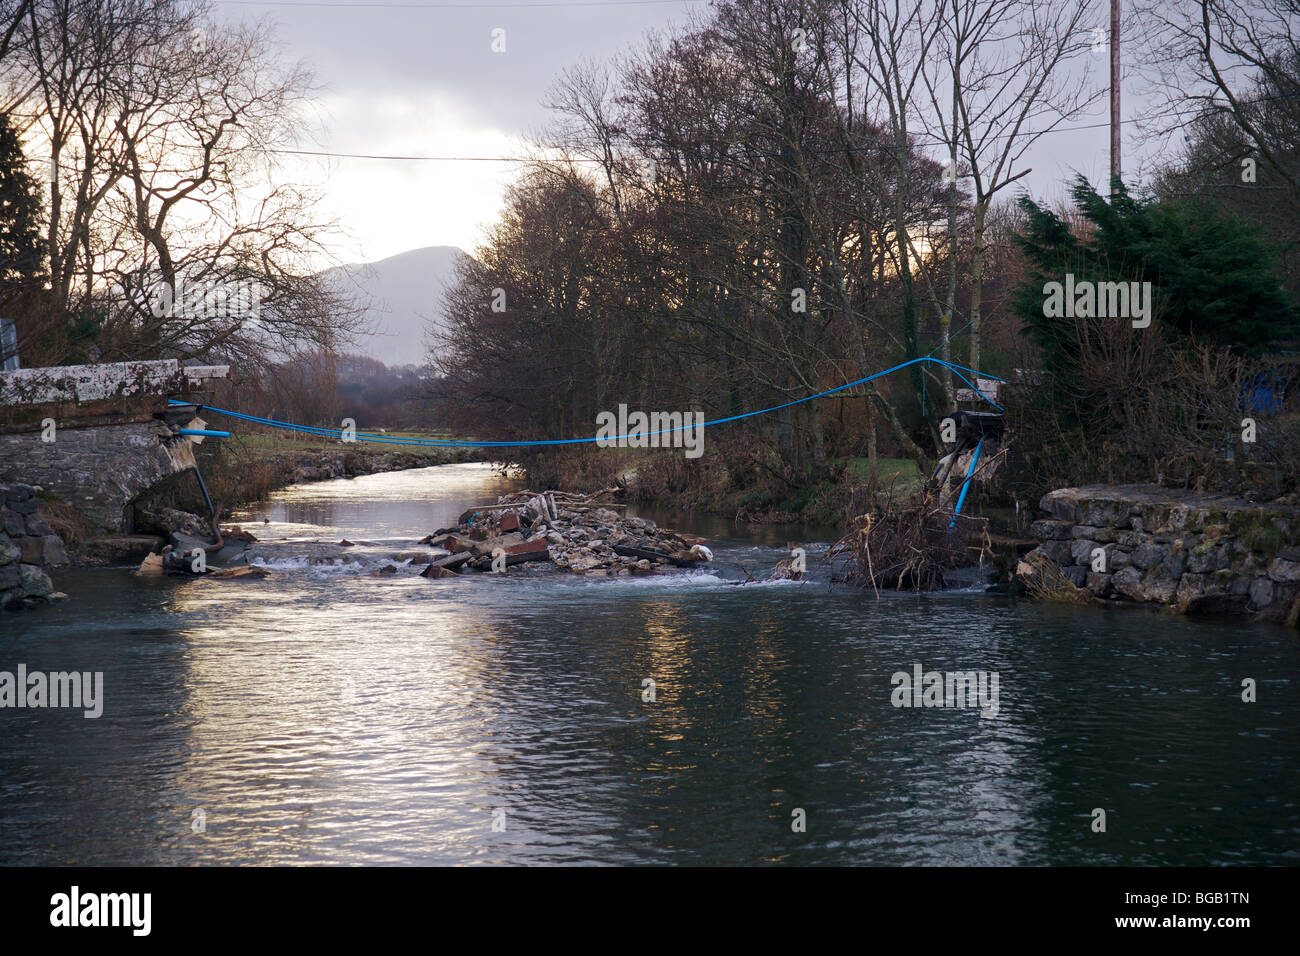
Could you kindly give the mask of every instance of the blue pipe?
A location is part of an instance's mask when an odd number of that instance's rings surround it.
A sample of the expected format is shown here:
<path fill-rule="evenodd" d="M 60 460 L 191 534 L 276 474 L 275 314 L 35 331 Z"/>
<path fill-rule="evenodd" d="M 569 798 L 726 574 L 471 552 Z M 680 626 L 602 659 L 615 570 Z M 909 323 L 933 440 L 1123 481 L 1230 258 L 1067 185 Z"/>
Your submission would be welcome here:
<path fill-rule="evenodd" d="M 178 430 L 180 436 L 197 436 L 223 438 L 231 437 L 231 433 L 227 431 L 182 428 Z"/>
<path fill-rule="evenodd" d="M 931 363 L 948 368 L 989 404 L 1001 411 L 1002 407 L 988 398 L 960 372 L 964 371 L 998 381 L 1006 381 L 994 376 L 928 356 L 922 356 L 854 381 L 802 398 L 776 406 L 704 422 L 702 426 L 712 426 L 761 415 L 832 395 L 855 386 L 860 385 L 918 363 Z M 483 448 L 500 447 L 528 447 L 593 443 L 599 441 L 595 437 L 549 440 L 519 441 L 473 441 L 390 438 L 384 436 L 357 432 L 351 436 L 353 440 L 398 445 Z M 340 430 L 313 427 L 249 415 L 208 405 L 198 405 L 199 410 L 204 408 L 247 422 L 339 440 L 343 434 Z M 637 435 L 646 438 L 697 427 L 692 424 Z M 610 441 L 620 441 L 632 436 L 622 435 L 604 439 Z M 171 404 L 180 405 L 195 404 L 169 398 Z"/>
<path fill-rule="evenodd" d="M 963 483 L 955 510 L 948 529 L 950 531 L 955 527 L 956 517 L 960 514 L 966 498 L 969 488 L 969 484 L 979 459 L 983 442 L 982 438 L 977 445 L 966 477 Z"/>

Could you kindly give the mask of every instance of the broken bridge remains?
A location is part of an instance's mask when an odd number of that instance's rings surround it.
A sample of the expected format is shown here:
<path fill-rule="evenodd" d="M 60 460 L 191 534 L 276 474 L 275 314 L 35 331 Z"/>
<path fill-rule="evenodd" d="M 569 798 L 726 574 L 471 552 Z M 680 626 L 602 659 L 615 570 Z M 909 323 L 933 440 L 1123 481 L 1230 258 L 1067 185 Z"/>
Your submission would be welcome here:
<path fill-rule="evenodd" d="M 169 396 L 186 396 L 207 386 L 211 380 L 228 378 L 229 366 L 182 366 L 174 359 L 25 369 L 0 373 L 0 482 L 19 482 L 38 486 L 80 511 L 101 531 L 131 533 L 131 502 L 168 477 L 196 467 L 192 445 L 201 438 L 181 434 L 183 428 L 203 428 L 196 404 L 169 404 Z"/>

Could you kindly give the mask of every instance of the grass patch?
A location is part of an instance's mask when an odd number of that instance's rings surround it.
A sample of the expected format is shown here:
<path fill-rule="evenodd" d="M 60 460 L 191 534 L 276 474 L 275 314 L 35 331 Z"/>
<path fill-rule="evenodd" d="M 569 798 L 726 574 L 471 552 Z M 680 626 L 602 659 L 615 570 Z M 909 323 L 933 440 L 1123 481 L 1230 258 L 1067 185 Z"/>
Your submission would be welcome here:
<path fill-rule="evenodd" d="M 370 452 L 399 451 L 433 456 L 469 446 L 441 446 L 402 444 L 393 444 L 371 441 L 360 441 L 353 443 L 344 443 L 334 438 L 315 437 L 286 431 L 260 432 L 236 432 L 230 440 L 238 443 L 242 448 L 255 452 L 328 452 L 365 450 Z M 461 438 L 448 431 L 407 431 L 391 430 L 385 437 L 392 438 L 430 440 L 473 440 Z"/>
<path fill-rule="evenodd" d="M 887 487 L 893 485 L 896 496 L 904 496 L 914 494 L 920 491 L 924 482 L 924 477 L 915 461 L 909 458 L 891 458 L 877 457 L 878 486 Z M 869 460 L 866 456 L 849 459 L 848 465 L 854 475 L 864 483 L 869 479 Z"/>
<path fill-rule="evenodd" d="M 1041 555 L 1031 555 L 1025 559 L 1025 563 L 1032 569 L 1034 573 L 1020 577 L 1026 592 L 1034 600 L 1052 603 L 1069 604 L 1086 604 L 1092 602 L 1092 595 L 1088 590 L 1075 586 L 1054 562 Z"/>

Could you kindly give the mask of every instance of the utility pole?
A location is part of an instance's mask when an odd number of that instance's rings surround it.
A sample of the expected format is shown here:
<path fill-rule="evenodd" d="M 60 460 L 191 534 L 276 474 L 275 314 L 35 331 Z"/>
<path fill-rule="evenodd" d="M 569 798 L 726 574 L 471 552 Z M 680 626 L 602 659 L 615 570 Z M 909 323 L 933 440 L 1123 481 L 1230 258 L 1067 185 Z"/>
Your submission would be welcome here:
<path fill-rule="evenodd" d="M 1121 177 L 1120 76 L 1120 0 L 1110 0 L 1110 166 L 1112 180 Z"/>

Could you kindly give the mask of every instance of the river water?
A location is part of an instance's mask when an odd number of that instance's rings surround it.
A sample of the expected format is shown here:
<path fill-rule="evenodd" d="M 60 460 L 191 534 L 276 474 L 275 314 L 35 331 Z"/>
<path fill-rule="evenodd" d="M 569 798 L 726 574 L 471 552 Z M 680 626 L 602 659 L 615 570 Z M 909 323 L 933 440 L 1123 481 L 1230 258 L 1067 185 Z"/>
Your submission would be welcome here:
<path fill-rule="evenodd" d="M 462 464 L 287 488 L 243 520 L 280 553 L 267 581 L 147 580 L 126 569 L 75 570 L 55 577 L 71 600 L 0 619 L 0 670 L 103 672 L 103 716 L 92 720 L 70 709 L 0 709 L 0 864 L 395 864 L 522 863 L 843 864 L 1295 864 L 1300 862 L 1300 642 L 1291 630 L 1189 621 L 1147 611 L 1039 606 L 966 589 L 917 597 L 832 588 L 821 557 L 830 531 L 780 528 L 753 535 L 728 522 L 656 515 L 659 521 L 715 538 L 712 568 L 660 577 L 581 579 L 543 568 L 430 582 L 405 565 L 388 578 L 369 574 L 471 504 L 518 486 L 482 465 Z M 981 670 L 998 676 L 997 716 L 969 707 L 894 707 L 892 674 Z M 760 578 L 794 543 L 809 549 L 809 581 L 745 584 L 747 568 Z M 346 565 L 314 566 L 294 555 L 300 541 L 358 541 Z M 1241 700 L 1244 678 L 1256 681 L 1257 702 Z"/>

